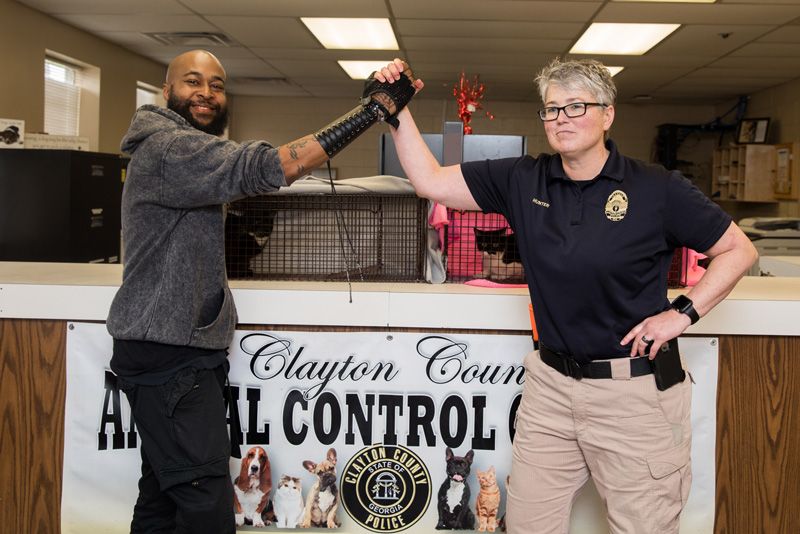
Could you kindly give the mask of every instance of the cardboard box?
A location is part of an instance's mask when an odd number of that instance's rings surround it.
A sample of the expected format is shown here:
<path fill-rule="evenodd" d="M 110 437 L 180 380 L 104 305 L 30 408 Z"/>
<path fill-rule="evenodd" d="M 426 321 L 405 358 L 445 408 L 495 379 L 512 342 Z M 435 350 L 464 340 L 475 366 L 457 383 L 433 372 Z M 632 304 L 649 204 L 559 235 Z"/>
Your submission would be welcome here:
<path fill-rule="evenodd" d="M 89 138 L 80 136 L 40 134 L 31 133 L 27 135 L 25 148 L 38 149 L 80 150 L 85 151 L 89 151 Z"/>

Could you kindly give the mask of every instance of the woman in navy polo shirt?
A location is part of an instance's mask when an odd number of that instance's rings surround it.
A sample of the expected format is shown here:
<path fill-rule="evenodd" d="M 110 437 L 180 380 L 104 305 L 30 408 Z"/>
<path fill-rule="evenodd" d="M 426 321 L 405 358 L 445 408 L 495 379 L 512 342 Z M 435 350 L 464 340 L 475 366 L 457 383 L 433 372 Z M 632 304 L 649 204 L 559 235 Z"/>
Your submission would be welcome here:
<path fill-rule="evenodd" d="M 616 88 L 606 67 L 594 60 L 562 61 L 557 59 L 540 72 L 537 81 L 544 106 L 538 114 L 555 155 L 491 160 L 441 167 L 427 148 L 407 108 L 398 115 L 400 127 L 391 130 L 400 160 L 418 194 L 452 208 L 502 213 L 516 234 L 534 309 L 542 349 L 525 357 L 526 378 L 517 420 L 507 507 L 507 531 L 514 533 L 567 533 L 573 499 L 591 475 L 607 507 L 610 530 L 615 533 L 678 533 L 680 513 L 688 497 L 691 480 L 690 457 L 691 431 L 690 425 L 691 381 L 685 378 L 676 355 L 675 366 L 654 372 L 650 362 L 662 348 L 659 365 L 678 353 L 675 338 L 723 299 L 757 258 L 755 248 L 728 216 L 679 173 L 623 156 L 607 135 L 615 117 Z M 667 274 L 674 250 L 685 245 L 714 259 L 704 276 L 690 292 L 670 303 L 667 299 Z M 379 72 L 378 79 L 398 80 L 404 65 L 397 59 Z"/>

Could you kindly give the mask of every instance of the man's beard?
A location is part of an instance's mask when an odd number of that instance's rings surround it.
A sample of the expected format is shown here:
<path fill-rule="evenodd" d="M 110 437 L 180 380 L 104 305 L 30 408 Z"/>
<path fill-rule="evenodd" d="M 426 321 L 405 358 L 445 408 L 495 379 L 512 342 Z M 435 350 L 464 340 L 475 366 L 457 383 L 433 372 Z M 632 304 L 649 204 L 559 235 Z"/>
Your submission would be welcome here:
<path fill-rule="evenodd" d="M 198 122 L 191 113 L 191 100 L 185 100 L 181 101 L 171 90 L 168 95 L 167 108 L 179 114 L 185 119 L 194 127 L 204 132 L 212 135 L 219 136 L 223 134 L 228 122 L 228 112 L 227 107 L 217 107 L 217 113 L 211 122 L 205 125 Z"/>

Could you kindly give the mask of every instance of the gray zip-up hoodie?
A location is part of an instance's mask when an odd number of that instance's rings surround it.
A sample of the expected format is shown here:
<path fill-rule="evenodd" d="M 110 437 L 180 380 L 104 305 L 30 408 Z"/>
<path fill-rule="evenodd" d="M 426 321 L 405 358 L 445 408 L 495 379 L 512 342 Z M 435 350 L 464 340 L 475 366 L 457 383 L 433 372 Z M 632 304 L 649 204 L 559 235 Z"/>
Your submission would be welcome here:
<path fill-rule="evenodd" d="M 239 143 L 224 140 L 196 129 L 175 112 L 147 104 L 138 110 L 122 143 L 122 150 L 131 154 L 122 200 L 122 225 L 124 256 L 123 282 L 112 303 L 107 322 L 107 330 L 115 339 L 142 340 L 212 349 L 225 349 L 231 342 L 237 318 L 225 271 L 223 203 L 269 192 L 287 184 L 276 149 L 262 141 Z"/>

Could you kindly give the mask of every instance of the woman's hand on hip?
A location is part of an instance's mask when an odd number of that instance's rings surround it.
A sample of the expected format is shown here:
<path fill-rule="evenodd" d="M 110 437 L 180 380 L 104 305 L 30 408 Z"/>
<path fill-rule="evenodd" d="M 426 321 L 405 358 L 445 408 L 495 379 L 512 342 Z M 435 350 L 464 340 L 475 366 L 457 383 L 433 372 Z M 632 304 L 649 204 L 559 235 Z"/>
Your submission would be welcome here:
<path fill-rule="evenodd" d="M 673 309 L 669 309 L 647 318 L 632 328 L 620 342 L 623 346 L 631 343 L 630 357 L 649 355 L 650 360 L 654 358 L 659 348 L 668 341 L 678 336 L 692 323 L 688 316 Z M 650 348 L 655 347 L 655 351 Z"/>

